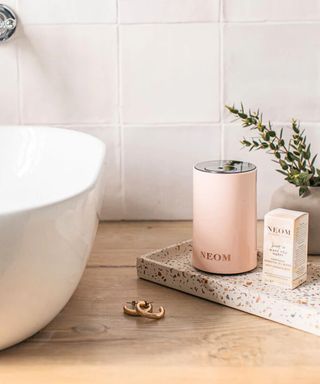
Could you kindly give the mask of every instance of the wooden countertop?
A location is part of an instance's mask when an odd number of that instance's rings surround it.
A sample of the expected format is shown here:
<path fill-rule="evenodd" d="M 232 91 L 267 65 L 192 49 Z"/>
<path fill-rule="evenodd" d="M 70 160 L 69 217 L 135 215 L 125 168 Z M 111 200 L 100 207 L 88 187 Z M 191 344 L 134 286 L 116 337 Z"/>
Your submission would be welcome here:
<path fill-rule="evenodd" d="M 191 222 L 117 222 L 111 223 L 101 223 L 91 257 L 78 289 L 66 307 L 50 325 L 27 341 L 0 353 L 0 384 L 29 383 L 37 384 L 92 383 L 206 383 L 232 384 L 243 383 L 318 383 L 320 379 L 320 338 L 285 326 L 145 281 L 136 279 L 135 260 L 138 255 L 191 238 Z M 123 315 L 122 304 L 136 298 L 143 298 L 154 301 L 155 305 L 164 305 L 167 310 L 167 318 L 155 322 Z M 259 228 L 259 244 L 262 245 L 260 223 Z"/>

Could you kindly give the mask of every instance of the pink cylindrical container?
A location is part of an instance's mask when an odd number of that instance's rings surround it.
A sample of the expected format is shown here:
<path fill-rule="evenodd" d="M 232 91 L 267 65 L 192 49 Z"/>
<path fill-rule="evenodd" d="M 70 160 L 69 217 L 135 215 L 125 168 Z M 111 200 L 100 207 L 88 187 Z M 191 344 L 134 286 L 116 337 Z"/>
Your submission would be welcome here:
<path fill-rule="evenodd" d="M 257 216 L 256 209 L 256 166 L 250 163 L 231 160 L 219 160 L 199 163 L 194 167 L 193 182 L 193 250 L 192 263 L 195 268 L 211 273 L 226 274 L 235 274 L 249 271 L 255 268 L 257 264 L 256 225 Z"/>

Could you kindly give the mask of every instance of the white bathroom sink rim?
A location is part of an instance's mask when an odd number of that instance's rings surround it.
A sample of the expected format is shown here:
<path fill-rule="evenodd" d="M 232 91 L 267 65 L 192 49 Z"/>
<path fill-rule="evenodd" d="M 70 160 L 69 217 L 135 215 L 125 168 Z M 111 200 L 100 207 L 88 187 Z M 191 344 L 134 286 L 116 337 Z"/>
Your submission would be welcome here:
<path fill-rule="evenodd" d="M 41 130 L 42 132 L 47 131 L 49 135 L 54 134 L 54 132 L 59 132 L 68 135 L 82 136 L 83 137 L 87 136 L 92 142 L 95 141 L 100 152 L 97 156 L 99 156 L 99 164 L 94 173 L 92 173 L 92 177 L 90 182 L 82 188 L 73 193 L 67 194 L 62 197 L 53 199 L 49 201 L 38 203 L 29 204 L 21 208 L 11 209 L 6 210 L 4 209 L 0 209 L 0 217 L 6 217 L 17 214 L 45 208 L 59 204 L 77 197 L 93 189 L 96 183 L 102 168 L 106 152 L 106 147 L 103 141 L 94 136 L 84 132 L 78 131 L 74 129 L 68 129 L 59 127 L 40 125 L 42 126 L 28 125 L 4 125 L 0 127 L 0 135 L 2 130 L 19 130 L 27 128 L 34 130 Z"/>

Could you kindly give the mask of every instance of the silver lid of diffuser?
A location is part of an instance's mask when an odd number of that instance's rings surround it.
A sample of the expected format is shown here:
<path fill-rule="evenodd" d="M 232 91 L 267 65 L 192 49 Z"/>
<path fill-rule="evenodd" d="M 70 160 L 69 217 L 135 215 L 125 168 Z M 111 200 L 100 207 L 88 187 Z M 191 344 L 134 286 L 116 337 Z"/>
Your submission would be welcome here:
<path fill-rule="evenodd" d="M 234 174 L 248 172 L 252 171 L 256 169 L 255 165 L 251 163 L 234 160 L 215 160 L 209 161 L 199 163 L 195 165 L 195 169 L 205 172 L 211 173 Z"/>

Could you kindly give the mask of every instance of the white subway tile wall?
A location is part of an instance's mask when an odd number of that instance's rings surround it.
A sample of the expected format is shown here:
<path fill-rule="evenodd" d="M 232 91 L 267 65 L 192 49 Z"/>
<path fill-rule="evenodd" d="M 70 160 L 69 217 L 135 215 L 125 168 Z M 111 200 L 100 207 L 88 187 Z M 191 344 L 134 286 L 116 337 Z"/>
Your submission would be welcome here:
<path fill-rule="evenodd" d="M 242 0 L 224 0 L 224 16 L 226 21 L 234 21 L 238 22 L 255 21 L 311 21 L 320 20 L 320 4 L 319 0 Z"/>
<path fill-rule="evenodd" d="M 267 24 L 263 25 L 242 23 L 238 24 L 225 24 L 224 31 L 224 69 L 225 81 L 223 82 L 225 99 L 229 101 L 241 99 L 245 104 L 256 108 L 260 106 L 266 117 L 276 121 L 286 121 L 292 117 L 296 117 L 304 121 L 320 121 L 320 80 L 319 73 L 320 53 L 319 24 Z"/>
<path fill-rule="evenodd" d="M 117 63 L 116 59 L 117 51 L 117 33 L 116 26 L 106 25 L 63 25 L 39 25 L 25 26 L 23 33 L 19 39 L 19 60 L 21 95 L 21 122 L 27 124 L 38 123 L 42 124 L 85 123 L 118 123 L 117 105 Z"/>
<path fill-rule="evenodd" d="M 17 124 L 19 121 L 19 105 L 18 101 L 19 97 L 18 81 L 17 54 L 16 43 L 15 41 L 10 44 L 4 44 L 1 46 L 0 67 L 1 78 L 0 83 L 0 120 L 1 124 Z"/>
<path fill-rule="evenodd" d="M 189 22 L 204 22 L 219 21 L 219 0 L 119 0 L 119 19 L 120 23 L 163 23 L 174 22 L 178 23 Z"/>
<path fill-rule="evenodd" d="M 188 122 L 219 122 L 219 29 L 217 23 L 213 24 L 208 23 L 196 24 L 185 24 L 129 25 L 120 26 L 120 55 L 121 59 L 120 70 L 122 83 L 121 100 L 122 119 L 125 124 L 138 123 L 152 124 Z"/>
<path fill-rule="evenodd" d="M 117 0 L 34 0 L 16 0 L 18 3 L 19 11 L 19 15 L 23 20 L 23 24 L 81 24 L 90 23 L 94 24 L 105 23 L 117 23 Z"/>
<path fill-rule="evenodd" d="M 61 128 L 62 128 L 75 130 L 95 136 L 104 142 L 106 146 L 106 155 L 104 163 L 105 193 L 104 203 L 102 209 L 102 217 L 114 220 L 119 220 L 123 219 L 124 215 L 121 190 L 121 161 L 120 157 L 121 149 L 120 132 L 117 126 L 113 126 L 101 124 L 102 125 L 97 124 L 93 126 L 86 125 L 82 126 L 76 125 L 56 125 Z"/>
<path fill-rule="evenodd" d="M 211 158 L 213 154 L 218 154 L 220 150 L 220 126 L 170 126 L 150 127 L 128 126 L 124 128 L 123 143 L 124 160 L 123 165 L 125 200 L 125 218 L 130 219 L 169 219 L 175 220 L 192 217 L 192 180 L 193 164 Z"/>
<path fill-rule="evenodd" d="M 258 212 L 260 219 L 268 209 L 271 194 L 283 181 L 267 153 L 242 151 L 239 139 L 251 133 L 236 123 L 224 109 L 224 104 L 243 101 L 246 105 L 263 110 L 266 119 L 271 118 L 277 127 L 294 117 L 300 119 L 310 138 L 315 152 L 320 150 L 320 45 L 318 37 L 320 30 L 320 0 L 90 0 L 2 0 L 16 11 L 19 18 L 18 32 L 12 40 L 0 46 L 1 85 L 0 90 L 0 124 L 33 124 L 57 126 L 78 130 L 97 136 L 106 143 L 107 153 L 105 164 L 106 188 L 102 218 L 108 220 L 133 219 L 190 219 L 192 215 L 192 167 L 195 162 L 209 159 L 230 158 L 251 161 L 258 165 Z"/>

